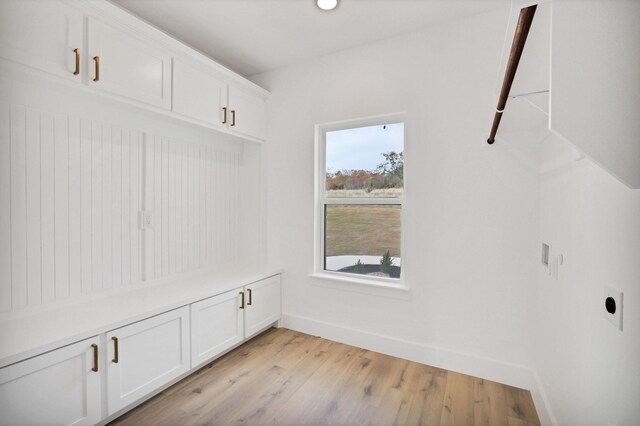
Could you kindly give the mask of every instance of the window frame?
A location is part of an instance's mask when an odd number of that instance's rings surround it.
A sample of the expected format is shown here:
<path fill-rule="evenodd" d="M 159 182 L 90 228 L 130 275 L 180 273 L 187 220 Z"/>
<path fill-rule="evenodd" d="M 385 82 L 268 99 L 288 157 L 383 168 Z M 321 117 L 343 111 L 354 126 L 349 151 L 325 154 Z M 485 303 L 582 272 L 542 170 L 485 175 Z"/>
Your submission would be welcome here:
<path fill-rule="evenodd" d="M 352 284 L 391 289 L 408 290 L 405 279 L 406 256 L 404 240 L 405 228 L 405 213 L 406 183 L 403 178 L 403 193 L 401 197 L 358 197 L 350 198 L 344 197 L 332 198 L 327 196 L 326 189 L 326 134 L 329 132 L 355 128 L 398 123 L 404 123 L 405 127 L 403 137 L 403 153 L 406 149 L 407 140 L 406 117 L 405 113 L 388 114 L 321 124 L 315 125 L 315 137 L 314 212 L 314 267 L 312 277 Z M 399 205 L 401 210 L 400 217 L 401 224 L 400 235 L 401 269 L 400 278 L 388 278 L 325 270 L 325 209 L 326 205 Z"/>

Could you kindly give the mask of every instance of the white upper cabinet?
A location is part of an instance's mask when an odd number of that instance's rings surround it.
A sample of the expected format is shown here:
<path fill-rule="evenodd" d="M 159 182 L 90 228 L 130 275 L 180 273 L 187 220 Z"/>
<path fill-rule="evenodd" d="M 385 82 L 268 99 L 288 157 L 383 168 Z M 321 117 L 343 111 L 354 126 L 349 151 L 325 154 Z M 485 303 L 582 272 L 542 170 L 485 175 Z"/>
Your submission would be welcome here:
<path fill-rule="evenodd" d="M 550 122 L 551 128 L 567 139 L 595 162 L 632 188 L 640 188 L 640 49 L 637 44 L 640 39 L 640 26 L 637 21 L 640 16 L 640 1 L 603 1 L 583 2 L 568 0 L 554 0 L 552 10 L 551 109 Z"/>
<path fill-rule="evenodd" d="M 47 72 L 73 80 L 81 81 L 80 67 L 81 63 L 80 57 L 87 56 L 82 52 L 83 44 L 83 16 L 82 12 L 59 1 L 19 0 L 1 0 L 0 5 L 0 56 L 4 57 Z M 78 61 L 76 68 L 76 57 Z"/>
<path fill-rule="evenodd" d="M 185 61 L 174 58 L 173 65 L 173 111 L 180 114 L 220 127 L 226 127 L 225 118 L 228 114 L 227 107 L 227 82 L 212 70 L 197 66 L 193 66 Z"/>
<path fill-rule="evenodd" d="M 256 86 L 145 24 L 106 2 L 70 2 L 71 6 L 62 0 L 0 0 L 0 57 L 68 79 L 84 83 L 92 88 L 174 112 L 176 118 L 190 118 L 212 127 L 250 139 L 264 140 L 266 120 L 265 105 L 266 92 Z"/>
<path fill-rule="evenodd" d="M 189 346 L 189 307 L 186 306 L 118 329 L 107 333 L 107 366 L 108 414 L 112 414 L 141 398 L 186 372 L 190 369 Z"/>
<path fill-rule="evenodd" d="M 280 276 L 277 275 L 246 286 L 245 307 L 245 337 L 249 338 L 281 318 Z"/>
<path fill-rule="evenodd" d="M 88 81 L 91 86 L 152 105 L 168 109 L 171 107 L 171 53 L 144 41 L 126 31 L 114 27 L 94 18 L 88 18 L 88 53 L 87 57 Z"/>
<path fill-rule="evenodd" d="M 99 338 L 95 337 L 53 351 L 4 368 L 0 369 L 0 425 L 92 425 L 101 420 L 101 374 L 98 355 Z"/>
<path fill-rule="evenodd" d="M 240 134 L 264 140 L 266 131 L 266 113 L 265 98 L 246 89 L 235 85 L 229 85 L 229 117 L 228 121 L 230 129 Z"/>
<path fill-rule="evenodd" d="M 263 140 L 265 136 L 265 128 L 266 120 L 264 95 L 255 90 L 232 83 L 212 68 L 200 65 L 195 65 L 174 57 L 173 68 L 173 111 L 178 113 L 230 131 L 241 135 Z"/>

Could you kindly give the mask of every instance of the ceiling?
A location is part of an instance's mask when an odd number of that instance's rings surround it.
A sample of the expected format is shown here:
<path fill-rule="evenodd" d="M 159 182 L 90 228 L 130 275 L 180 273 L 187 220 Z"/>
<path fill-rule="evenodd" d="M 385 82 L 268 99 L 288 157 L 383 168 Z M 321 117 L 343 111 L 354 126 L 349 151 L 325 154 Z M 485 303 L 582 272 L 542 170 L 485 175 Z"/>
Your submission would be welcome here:
<path fill-rule="evenodd" d="M 300 62 L 341 50 L 414 31 L 452 19 L 473 15 L 509 5 L 509 0 L 341 0 L 337 8 L 332 11 L 321 11 L 315 4 L 315 0 L 109 0 L 242 75 L 248 76 Z"/>

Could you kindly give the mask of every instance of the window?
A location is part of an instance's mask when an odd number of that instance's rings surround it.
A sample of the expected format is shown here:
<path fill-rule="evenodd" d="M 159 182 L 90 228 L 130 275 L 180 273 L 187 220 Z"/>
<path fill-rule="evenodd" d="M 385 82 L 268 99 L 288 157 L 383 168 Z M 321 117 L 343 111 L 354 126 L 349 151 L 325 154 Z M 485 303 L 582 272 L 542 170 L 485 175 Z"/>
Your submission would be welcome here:
<path fill-rule="evenodd" d="M 361 282 L 385 285 L 398 285 L 402 268 L 402 207 L 404 195 L 404 124 L 402 116 L 395 115 L 316 126 L 316 247 L 315 272 L 330 275 L 335 278 L 356 279 Z"/>

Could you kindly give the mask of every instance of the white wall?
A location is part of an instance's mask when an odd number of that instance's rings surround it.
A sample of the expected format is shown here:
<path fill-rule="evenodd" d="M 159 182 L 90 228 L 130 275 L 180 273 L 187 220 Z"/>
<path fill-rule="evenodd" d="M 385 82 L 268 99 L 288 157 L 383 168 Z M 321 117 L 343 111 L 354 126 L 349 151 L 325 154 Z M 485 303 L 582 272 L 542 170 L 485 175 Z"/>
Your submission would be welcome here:
<path fill-rule="evenodd" d="M 552 14 L 551 85 L 551 128 L 564 136 L 598 164 L 632 188 L 640 188 L 640 85 L 640 26 L 637 21 L 640 14 L 640 0 L 604 0 L 584 2 L 577 0 L 553 0 Z"/>
<path fill-rule="evenodd" d="M 562 253 L 566 261 L 559 268 L 557 281 L 540 267 L 536 301 L 535 366 L 559 425 L 638 425 L 640 415 L 640 190 L 632 190 L 589 160 L 584 159 L 552 174 L 543 177 L 541 185 L 541 239 L 552 244 L 552 257 Z M 616 330 L 603 316 L 605 284 L 624 291 L 623 331 Z"/>
<path fill-rule="evenodd" d="M 266 146 L 268 161 L 268 252 L 272 262 L 286 266 L 283 278 L 283 311 L 286 325 L 394 353 L 425 362 L 526 387 L 526 366 L 531 365 L 528 346 L 531 320 L 530 303 L 537 277 L 538 242 L 538 178 L 505 154 L 485 143 L 495 105 L 494 90 L 508 13 L 506 9 L 438 26 L 421 32 L 340 52 L 316 60 L 255 76 L 251 79 L 272 92 L 268 102 L 268 133 Z M 411 290 L 407 298 L 374 295 L 348 284 L 336 288 L 308 276 L 313 267 L 313 170 L 314 124 L 402 111 L 406 111 L 406 196 L 404 230 L 403 270 Z"/>

